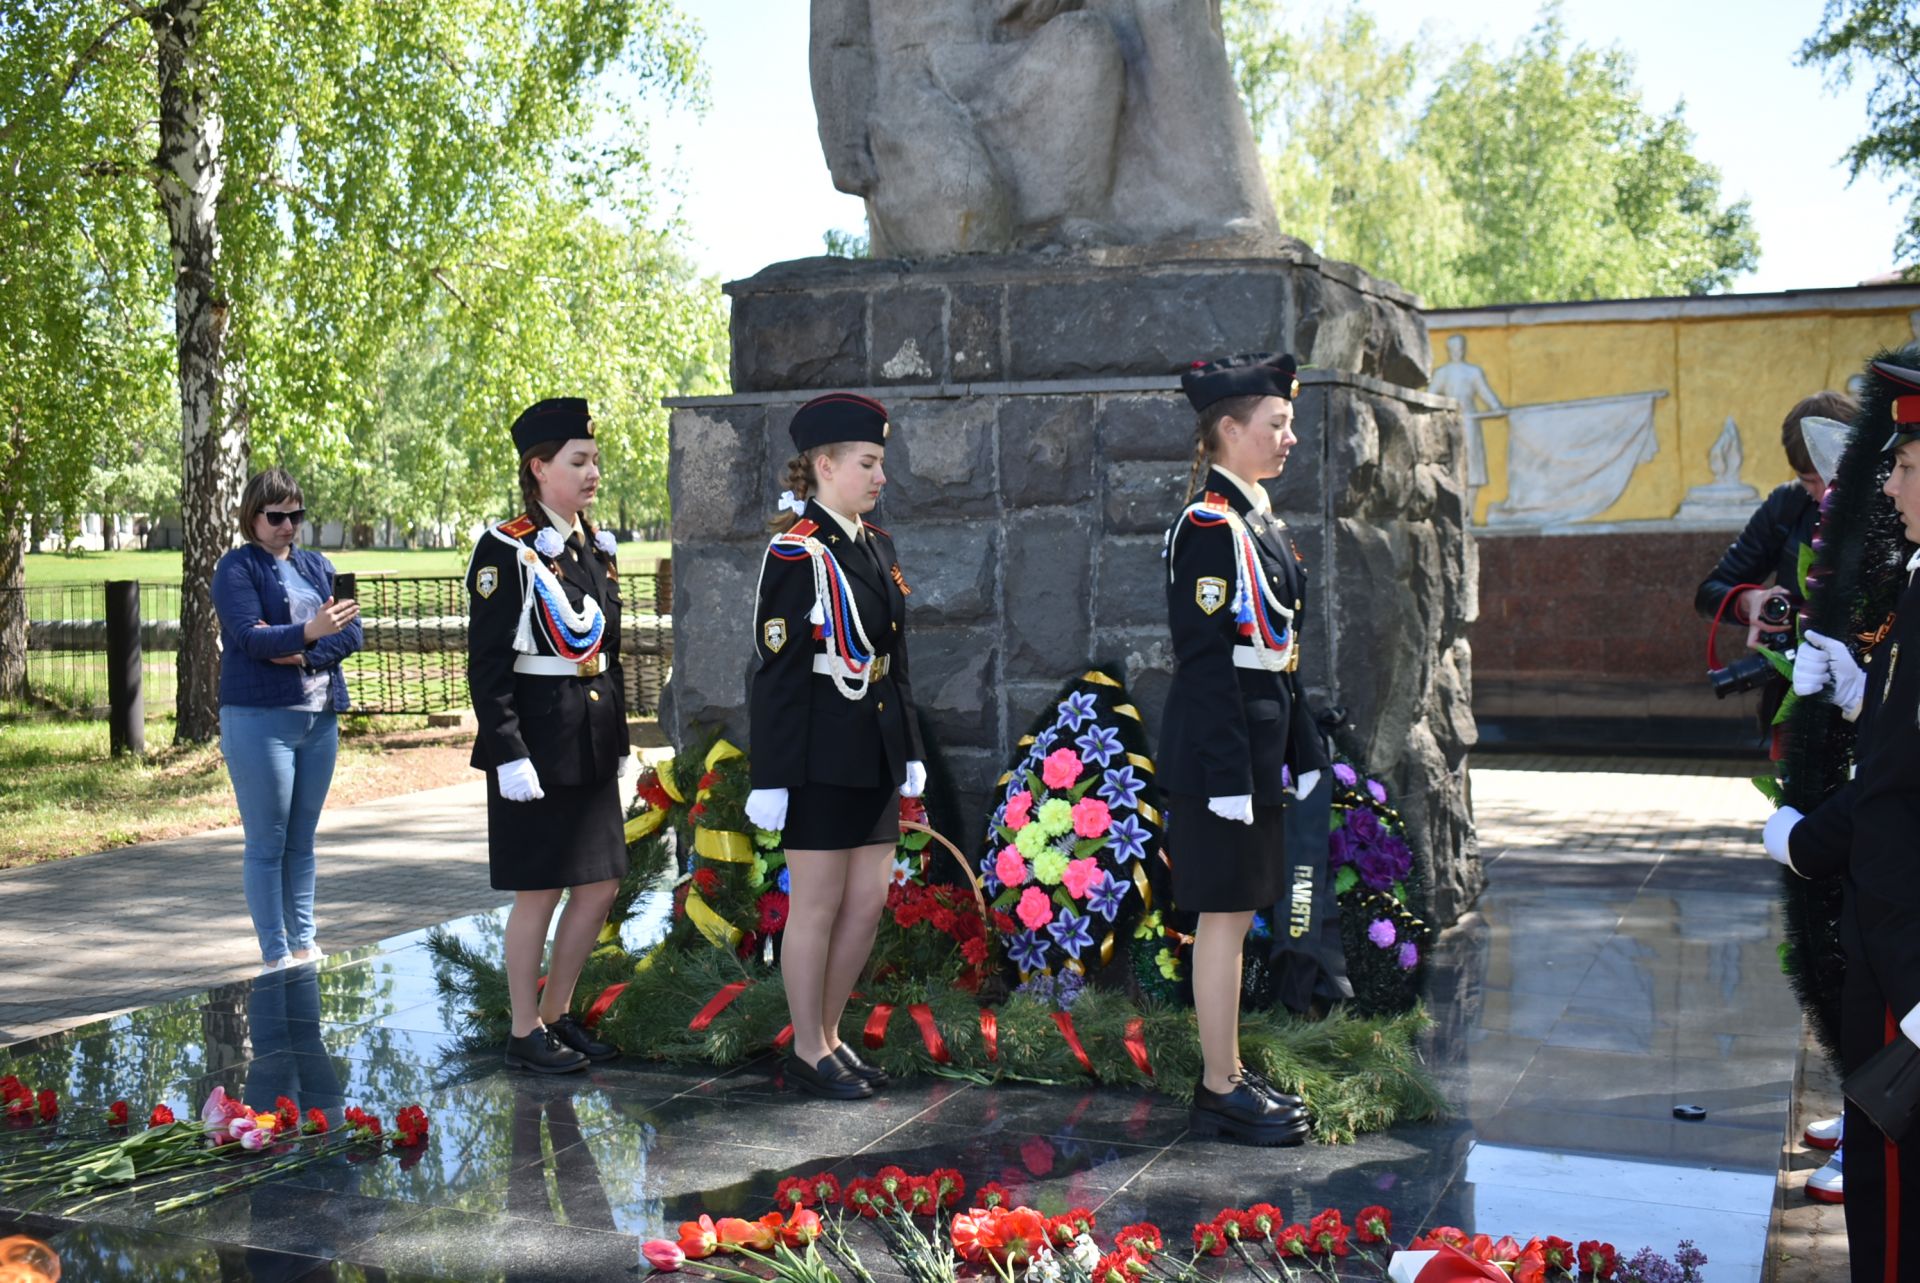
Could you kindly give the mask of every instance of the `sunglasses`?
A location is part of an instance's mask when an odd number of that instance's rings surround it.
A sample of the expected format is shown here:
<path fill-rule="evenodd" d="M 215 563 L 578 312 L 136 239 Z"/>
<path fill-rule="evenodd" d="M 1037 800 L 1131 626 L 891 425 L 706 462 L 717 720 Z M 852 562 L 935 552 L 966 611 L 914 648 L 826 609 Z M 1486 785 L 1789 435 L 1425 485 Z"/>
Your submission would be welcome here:
<path fill-rule="evenodd" d="M 284 512 L 264 510 L 259 514 L 273 526 L 278 526 L 291 521 L 296 524 L 305 519 L 306 511 L 303 507 L 290 511 Z"/>

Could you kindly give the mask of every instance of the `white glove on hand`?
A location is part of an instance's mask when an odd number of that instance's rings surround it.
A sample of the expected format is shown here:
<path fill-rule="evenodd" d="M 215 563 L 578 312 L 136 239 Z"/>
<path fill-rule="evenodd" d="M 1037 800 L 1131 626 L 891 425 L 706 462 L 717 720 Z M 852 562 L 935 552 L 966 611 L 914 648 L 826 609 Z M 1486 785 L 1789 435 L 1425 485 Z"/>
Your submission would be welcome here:
<path fill-rule="evenodd" d="M 923 795 L 927 777 L 924 762 L 917 760 L 911 760 L 906 765 L 906 778 L 899 790 L 901 796 L 908 798 L 916 798 Z"/>
<path fill-rule="evenodd" d="M 1899 1027 L 1904 1035 L 1912 1042 L 1920 1045 L 1920 1004 L 1909 1011 L 1899 1022 Z"/>
<path fill-rule="evenodd" d="M 1211 812 L 1223 818 L 1249 825 L 1254 822 L 1252 794 L 1208 798 L 1208 807 Z"/>
<path fill-rule="evenodd" d="M 1304 799 L 1313 793 L 1323 772 L 1316 769 L 1299 776 L 1290 790 L 1296 799 Z"/>
<path fill-rule="evenodd" d="M 1802 813 L 1792 806 L 1780 806 L 1769 819 L 1763 829 L 1762 838 L 1763 845 L 1769 857 L 1788 868 L 1792 868 L 1789 849 L 1789 836 L 1792 829 L 1803 817 Z"/>
<path fill-rule="evenodd" d="M 1797 653 L 1793 671 L 1793 690 L 1803 698 L 1818 695 L 1831 684 L 1830 701 L 1842 710 L 1843 716 L 1850 721 L 1857 717 L 1864 699 L 1866 684 L 1865 674 L 1844 643 L 1810 630 L 1805 633 Z"/>
<path fill-rule="evenodd" d="M 501 796 L 510 801 L 523 802 L 544 798 L 544 794 L 535 769 L 530 759 L 522 758 L 503 764 L 496 769 Z"/>
<path fill-rule="evenodd" d="M 770 789 L 755 789 L 750 792 L 745 804 L 747 818 L 759 829 L 776 832 L 784 828 L 789 804 L 789 790 L 784 788 Z"/>
<path fill-rule="evenodd" d="M 617 773 L 617 779 L 623 783 L 633 776 L 635 768 L 635 760 L 631 752 L 622 756 Z"/>

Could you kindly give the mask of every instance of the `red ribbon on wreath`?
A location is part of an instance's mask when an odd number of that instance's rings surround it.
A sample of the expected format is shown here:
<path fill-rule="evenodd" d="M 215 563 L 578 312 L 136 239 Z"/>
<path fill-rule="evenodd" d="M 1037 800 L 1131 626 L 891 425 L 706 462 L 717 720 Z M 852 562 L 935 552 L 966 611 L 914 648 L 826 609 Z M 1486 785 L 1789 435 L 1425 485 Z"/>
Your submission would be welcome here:
<path fill-rule="evenodd" d="M 785 1049 L 792 1041 L 794 1034 L 793 1026 L 789 1022 L 776 1036 L 773 1044 L 776 1049 Z"/>
<path fill-rule="evenodd" d="M 1098 1077 L 1093 1066 L 1081 1043 L 1074 1026 L 1070 1013 L 1063 1011 L 1051 1012 L 1051 1018 L 1062 1034 L 1063 1038 L 1085 1072 L 1092 1076 Z"/>
<path fill-rule="evenodd" d="M 981 1008 L 979 1012 L 979 1021 L 981 1033 L 987 1057 L 990 1062 L 998 1062 L 997 1015 L 989 1009 Z"/>
<path fill-rule="evenodd" d="M 735 981 L 723 986 L 696 1014 L 688 1024 L 689 1031 L 704 1031 L 720 1013 L 736 999 L 748 985 L 748 981 Z"/>
<path fill-rule="evenodd" d="M 1144 1020 L 1140 1017 L 1134 1017 L 1126 1024 L 1123 1042 L 1126 1049 L 1139 1071 L 1149 1078 L 1155 1077 L 1149 1060 L 1144 1040 Z"/>
<path fill-rule="evenodd" d="M 582 1024 L 590 1029 L 594 1027 L 628 986 L 624 981 L 609 986 L 601 991 L 582 1017 Z"/>
<path fill-rule="evenodd" d="M 935 1022 L 929 1004 L 916 1002 L 908 1007 L 909 1014 L 916 1024 L 929 1054 L 936 1063 L 944 1065 L 950 1063 L 951 1057 Z"/>
<path fill-rule="evenodd" d="M 864 1027 L 864 1043 L 870 1049 L 879 1049 L 884 1046 L 886 1029 L 894 1007 L 890 1004 L 881 1003 L 874 1006 Z"/>

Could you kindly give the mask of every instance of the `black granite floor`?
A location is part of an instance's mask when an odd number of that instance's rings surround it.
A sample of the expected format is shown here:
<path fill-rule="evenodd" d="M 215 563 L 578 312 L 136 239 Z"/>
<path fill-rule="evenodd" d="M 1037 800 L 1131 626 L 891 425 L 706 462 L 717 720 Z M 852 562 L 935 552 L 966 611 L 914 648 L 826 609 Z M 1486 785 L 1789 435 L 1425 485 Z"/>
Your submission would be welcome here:
<path fill-rule="evenodd" d="M 59 1252 L 70 1280 L 624 1279 L 641 1275 L 637 1245 L 698 1213 L 759 1215 L 782 1177 L 827 1168 L 851 1176 L 894 1162 L 912 1171 L 952 1165 L 973 1184 L 995 1179 L 1044 1211 L 1093 1207 L 1104 1230 L 1150 1218 L 1177 1236 L 1222 1207 L 1266 1199 L 1301 1219 L 1326 1206 L 1389 1205 L 1402 1232 L 1440 1223 L 1500 1234 L 1611 1238 L 1625 1252 L 1693 1237 L 1709 1252 L 1711 1280 L 1757 1279 L 1789 1093 L 1799 1016 L 1779 974 L 1769 866 L 1711 855 L 1559 851 L 1503 855 L 1478 913 L 1437 949 L 1428 1058 L 1458 1112 L 1446 1121 L 1398 1127 L 1347 1146 L 1256 1151 L 1186 1138 L 1184 1110 L 1155 1093 L 934 1080 L 893 1088 L 869 1103 L 830 1105 L 783 1092 L 767 1061 L 725 1072 L 620 1061 L 560 1080 L 504 1072 L 496 1055 L 461 1051 L 457 1015 L 437 997 L 421 932 L 361 952 L 0 1050 L 0 1071 L 61 1092 L 64 1128 L 87 1127 L 86 1108 L 124 1097 L 141 1113 L 159 1100 L 184 1113 L 217 1084 L 260 1107 L 282 1094 L 332 1113 L 353 1102 L 383 1115 L 419 1100 L 434 1118 L 433 1141 L 418 1159 L 324 1163 L 192 1210 L 156 1216 L 150 1199 L 120 1198 L 71 1223 L 0 1207 L 0 1233 L 29 1232 Z M 498 948 L 498 914 L 457 924 L 471 942 Z M 629 926 L 637 939 L 658 929 L 658 906 Z M 1705 1105 L 1703 1122 L 1675 1121 L 1675 1103 Z"/>

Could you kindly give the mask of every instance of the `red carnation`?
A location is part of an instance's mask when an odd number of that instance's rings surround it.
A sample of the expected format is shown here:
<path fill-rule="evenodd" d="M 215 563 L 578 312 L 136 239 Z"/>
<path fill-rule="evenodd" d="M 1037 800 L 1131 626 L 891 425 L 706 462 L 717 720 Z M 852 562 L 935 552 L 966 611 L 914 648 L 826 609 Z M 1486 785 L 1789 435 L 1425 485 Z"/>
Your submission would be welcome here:
<path fill-rule="evenodd" d="M 32 1093 L 17 1076 L 10 1074 L 0 1078 L 0 1102 L 10 1103 L 15 1099 L 24 1097 L 30 1098 Z"/>
<path fill-rule="evenodd" d="M 165 1104 L 161 1104 L 154 1107 L 149 1119 L 148 1128 L 154 1128 L 173 1123 L 176 1121 L 173 1111 Z"/>
<path fill-rule="evenodd" d="M 1275 1237 L 1276 1248 L 1281 1255 L 1305 1257 L 1309 1251 L 1307 1228 L 1299 1224 L 1289 1224 L 1282 1228 Z"/>
<path fill-rule="evenodd" d="M 712 789 L 719 781 L 719 774 L 714 771 L 708 771 L 701 776 L 697 785 L 697 789 L 703 791 Z"/>
<path fill-rule="evenodd" d="M 1392 1224 L 1391 1212 L 1383 1206 L 1375 1205 L 1361 1208 L 1354 1218 L 1354 1234 L 1361 1243 L 1376 1243 L 1388 1240 L 1391 1236 Z"/>
<path fill-rule="evenodd" d="M 707 812 L 707 808 L 704 802 L 696 802 L 690 809 L 689 814 L 690 818 L 697 823 L 699 821 L 704 818 Z"/>
<path fill-rule="evenodd" d="M 286 1134 L 297 1128 L 299 1120 L 299 1113 L 296 1103 L 286 1095 L 278 1095 L 275 1100 L 276 1132 Z"/>
<path fill-rule="evenodd" d="M 302 1130 L 303 1134 L 323 1134 L 327 1132 L 329 1125 L 325 1115 L 319 1108 L 309 1108 L 306 1112 Z"/>
<path fill-rule="evenodd" d="M 1134 1283 L 1131 1267 L 1136 1264 L 1135 1258 L 1124 1250 L 1102 1255 L 1091 1273 L 1091 1283 Z"/>
<path fill-rule="evenodd" d="M 1580 1243 L 1577 1250 L 1581 1278 L 1605 1280 L 1611 1279 L 1617 1267 L 1617 1254 L 1613 1245 L 1596 1240 L 1588 1240 Z"/>
<path fill-rule="evenodd" d="M 1217 1223 L 1210 1221 L 1194 1225 L 1192 1233 L 1193 1243 L 1197 1254 L 1213 1256 L 1224 1256 L 1228 1248 L 1228 1241 L 1225 1233 Z"/>
<path fill-rule="evenodd" d="M 35 1100 L 38 1110 L 39 1118 L 42 1123 L 50 1122 L 58 1116 L 59 1110 L 57 1094 L 52 1089 L 43 1089 L 37 1093 Z"/>
<path fill-rule="evenodd" d="M 816 1196 L 805 1179 L 798 1177 L 788 1177 L 778 1183 L 774 1200 L 777 1207 L 791 1210 L 813 1206 L 818 1201 Z"/>
<path fill-rule="evenodd" d="M 1010 1192 L 997 1182 L 987 1182 L 977 1189 L 975 1199 L 977 1205 L 984 1209 L 1006 1208 L 1012 1206 L 1012 1198 Z"/>
<path fill-rule="evenodd" d="M 823 1171 L 805 1179 L 807 1184 L 820 1205 L 830 1206 L 841 1199 L 841 1186 L 838 1178 L 831 1173 Z"/>
<path fill-rule="evenodd" d="M 1245 1213 L 1237 1209 L 1228 1208 L 1220 1211 L 1215 1218 L 1215 1223 L 1228 1239 L 1234 1241 L 1254 1237 L 1249 1220 Z"/>
<path fill-rule="evenodd" d="M 1257 1203 L 1246 1209 L 1244 1225 L 1251 1231 L 1250 1236 L 1269 1240 L 1284 1225 L 1285 1217 L 1278 1208 L 1268 1203 Z"/>
<path fill-rule="evenodd" d="M 399 1146 L 408 1147 L 424 1144 L 428 1137 L 429 1119 L 422 1107 L 415 1104 L 401 1108 L 395 1116 L 396 1142 Z"/>
<path fill-rule="evenodd" d="M 949 1208 L 957 1206 L 966 1194 L 966 1183 L 960 1172 L 951 1168 L 940 1168 L 931 1172 L 928 1178 L 932 1184 L 938 1201 L 941 1205 Z"/>
<path fill-rule="evenodd" d="M 917 797 L 912 798 L 902 797 L 900 803 L 900 820 L 906 823 L 923 824 L 927 823 L 927 812 L 923 800 Z"/>
<path fill-rule="evenodd" d="M 108 1108 L 108 1116 L 109 1124 L 116 1127 L 128 1125 L 129 1117 L 129 1104 L 124 1100 L 115 1100 Z"/>
<path fill-rule="evenodd" d="M 703 895 L 711 896 L 717 893 L 720 885 L 718 875 L 710 868 L 703 867 L 693 872 L 693 882 Z"/>
<path fill-rule="evenodd" d="M 1128 1225 L 1122 1228 L 1116 1236 L 1116 1246 L 1130 1250 L 1148 1257 L 1164 1248 L 1164 1240 L 1160 1229 L 1154 1224 L 1142 1222 Z"/>
<path fill-rule="evenodd" d="M 30 1121 L 34 1107 L 33 1097 L 29 1095 L 16 1095 L 6 1100 L 6 1114 L 9 1120 L 15 1122 Z"/>
<path fill-rule="evenodd" d="M 1330 1208 L 1324 1210 L 1312 1218 L 1307 1229 L 1307 1236 L 1310 1248 L 1315 1254 L 1341 1256 L 1349 1255 L 1348 1230 L 1338 1210 Z"/>
<path fill-rule="evenodd" d="M 1542 1252 L 1546 1263 L 1553 1268 L 1566 1272 L 1573 1272 L 1577 1266 L 1577 1260 L 1572 1242 L 1556 1236 L 1548 1236 L 1542 1242 Z"/>

